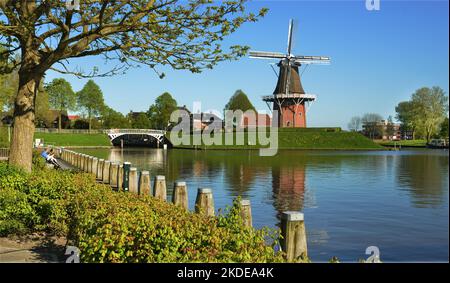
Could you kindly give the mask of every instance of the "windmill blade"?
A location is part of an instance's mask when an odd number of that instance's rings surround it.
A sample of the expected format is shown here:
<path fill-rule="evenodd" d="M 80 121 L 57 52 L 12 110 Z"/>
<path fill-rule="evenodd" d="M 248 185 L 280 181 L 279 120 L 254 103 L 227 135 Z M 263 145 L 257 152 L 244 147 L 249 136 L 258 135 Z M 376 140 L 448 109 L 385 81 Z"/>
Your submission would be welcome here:
<path fill-rule="evenodd" d="M 295 63 L 306 64 L 330 64 L 331 59 L 327 56 L 296 56 L 292 58 Z"/>
<path fill-rule="evenodd" d="M 292 46 L 292 39 L 293 35 L 294 23 L 293 19 L 290 19 L 289 24 L 288 35 L 287 50 L 287 54 L 289 55 L 291 54 Z"/>
<path fill-rule="evenodd" d="M 275 52 L 256 51 L 251 51 L 249 52 L 249 56 L 250 58 L 269 59 L 281 59 L 286 58 L 286 55 L 281 53 Z"/>

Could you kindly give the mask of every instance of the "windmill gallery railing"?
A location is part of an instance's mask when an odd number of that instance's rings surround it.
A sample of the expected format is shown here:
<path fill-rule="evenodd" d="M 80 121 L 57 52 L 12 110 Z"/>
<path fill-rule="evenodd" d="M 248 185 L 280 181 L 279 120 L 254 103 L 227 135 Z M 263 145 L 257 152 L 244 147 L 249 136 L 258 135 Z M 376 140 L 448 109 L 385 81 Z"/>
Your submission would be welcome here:
<path fill-rule="evenodd" d="M 114 191 L 122 191 L 142 195 L 150 195 L 162 201 L 167 201 L 167 188 L 165 176 L 160 175 L 154 176 L 153 186 L 151 186 L 151 181 L 150 172 L 145 170 L 140 171 L 129 162 L 118 162 L 102 159 L 62 148 L 58 148 L 57 152 L 62 160 L 79 170 L 95 175 L 98 182 L 109 185 Z M 287 253 L 287 260 L 291 261 L 302 255 L 307 255 L 307 245 L 303 213 L 295 211 L 287 211 L 282 213 L 281 224 L 281 232 L 282 238 L 280 244 L 281 249 Z M 211 217 L 215 216 L 213 190 L 209 188 L 198 188 L 195 204 L 195 213 L 201 213 Z M 188 189 L 185 181 L 174 182 L 172 194 L 172 203 L 188 210 Z M 251 205 L 249 200 L 243 199 L 241 202 L 241 215 L 244 225 L 251 227 L 252 223 Z"/>

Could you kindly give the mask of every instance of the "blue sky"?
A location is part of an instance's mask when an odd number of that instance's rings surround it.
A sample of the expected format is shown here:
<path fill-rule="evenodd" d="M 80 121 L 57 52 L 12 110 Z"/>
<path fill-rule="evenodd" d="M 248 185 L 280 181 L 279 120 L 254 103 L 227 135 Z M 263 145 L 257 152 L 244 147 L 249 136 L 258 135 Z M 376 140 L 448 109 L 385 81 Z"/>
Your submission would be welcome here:
<path fill-rule="evenodd" d="M 369 112 L 378 113 L 385 117 L 395 114 L 395 107 L 398 102 L 408 99 L 415 90 L 423 86 L 441 86 L 448 94 L 449 86 L 449 29 L 448 1 L 403 1 L 381 0 L 380 11 L 368 11 L 365 7 L 365 0 L 341 1 L 309 1 L 292 0 L 288 1 L 253 1 L 248 4 L 248 9 L 256 11 L 262 7 L 269 7 L 268 15 L 258 22 L 246 24 L 222 43 L 226 46 L 236 44 L 247 45 L 256 50 L 285 52 L 286 48 L 288 21 L 294 17 L 298 23 L 295 36 L 294 55 L 326 55 L 331 57 L 333 63 L 327 66 L 317 65 L 309 66 L 302 76 L 302 83 L 306 92 L 318 95 L 317 101 L 309 108 L 307 119 L 308 126 L 339 126 L 345 128 L 351 117 Z M 155 98 L 165 91 L 170 92 L 180 105 L 186 105 L 191 109 L 194 101 L 202 101 L 202 110 L 215 109 L 221 111 L 235 90 L 242 89 L 259 111 L 268 109 L 261 96 L 273 93 L 277 78 L 269 66 L 271 61 L 243 58 L 237 61 L 223 62 L 213 70 L 207 70 L 201 74 L 192 74 L 187 71 L 173 71 L 167 68 L 159 68 L 167 74 L 163 80 L 159 79 L 154 72 L 146 67 L 131 70 L 125 75 L 95 79 L 102 89 L 108 105 L 123 113 L 134 111 L 146 111 Z M 105 66 L 100 58 L 72 60 L 70 66 L 80 66 L 87 69 L 95 65 Z M 48 72 L 46 82 L 56 77 L 64 77 L 71 82 L 75 90 L 79 90 L 87 80 Z"/>

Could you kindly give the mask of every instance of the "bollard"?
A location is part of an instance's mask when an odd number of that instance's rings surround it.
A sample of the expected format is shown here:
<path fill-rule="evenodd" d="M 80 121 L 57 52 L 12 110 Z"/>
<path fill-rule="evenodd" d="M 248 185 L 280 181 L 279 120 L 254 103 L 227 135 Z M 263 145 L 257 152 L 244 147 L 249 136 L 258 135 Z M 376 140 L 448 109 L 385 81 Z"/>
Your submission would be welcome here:
<path fill-rule="evenodd" d="M 186 182 L 175 182 L 174 184 L 174 188 L 172 198 L 172 202 L 176 205 L 178 205 L 182 207 L 187 210 L 188 210 L 188 196 Z"/>
<path fill-rule="evenodd" d="M 195 212 L 204 214 L 208 216 L 214 216 L 214 203 L 213 199 L 212 190 L 209 188 L 199 188 L 198 191 L 195 204 Z"/>
<path fill-rule="evenodd" d="M 117 182 L 118 187 L 118 191 L 123 191 L 123 165 L 121 164 L 119 165 L 118 174 L 118 184 Z"/>
<path fill-rule="evenodd" d="M 110 179 L 109 181 L 110 185 L 113 189 L 117 189 L 118 188 L 117 183 L 118 185 L 118 173 L 119 165 L 117 162 L 113 162 L 110 167 Z"/>
<path fill-rule="evenodd" d="M 81 153 L 76 153 L 76 166 L 79 170 L 81 166 Z"/>
<path fill-rule="evenodd" d="M 89 156 L 88 157 L 88 162 L 87 171 L 88 173 L 92 173 L 93 163 L 93 158 L 95 157 Z"/>
<path fill-rule="evenodd" d="M 92 164 L 91 173 L 95 175 L 96 177 L 97 175 L 98 159 L 97 157 L 93 157 L 92 160 Z"/>
<path fill-rule="evenodd" d="M 97 172 L 96 177 L 97 175 L 96 179 L 98 180 L 102 180 L 103 178 L 103 171 L 104 163 L 104 159 L 99 159 L 98 162 Z"/>
<path fill-rule="evenodd" d="M 302 255 L 307 256 L 307 248 L 306 235 L 304 221 L 304 214 L 299 212 L 293 211 L 282 212 L 281 221 L 281 234 L 283 239 L 281 241 L 281 246 L 282 250 L 286 252 L 288 262 L 289 261 L 293 261 L 297 259 Z"/>
<path fill-rule="evenodd" d="M 245 199 L 240 201 L 241 207 L 241 216 L 245 227 L 252 227 L 252 222 L 251 205 L 250 200 Z"/>
<path fill-rule="evenodd" d="M 82 161 L 81 165 L 81 169 L 84 173 L 86 170 L 86 163 L 87 155 L 83 154 L 82 155 L 82 159 L 81 163 Z"/>
<path fill-rule="evenodd" d="M 142 195 L 151 195 L 150 175 L 149 172 L 149 171 L 142 171 L 140 175 L 139 186 L 139 194 Z"/>
<path fill-rule="evenodd" d="M 154 183 L 154 197 L 163 201 L 166 201 L 167 197 L 166 190 L 166 185 L 165 176 L 159 175 L 157 176 L 155 176 Z"/>
<path fill-rule="evenodd" d="M 88 155 L 86 155 L 85 162 L 85 172 L 89 173 L 91 169 L 91 165 L 90 160 L 92 157 Z"/>
<path fill-rule="evenodd" d="M 138 184 L 137 168 L 135 167 L 131 167 L 129 171 L 129 192 L 138 194 Z"/>
<path fill-rule="evenodd" d="M 105 160 L 104 162 L 103 171 L 102 181 L 104 184 L 108 184 L 109 182 L 109 173 L 111 162 L 109 160 Z"/>
<path fill-rule="evenodd" d="M 131 166 L 131 163 L 129 162 L 124 162 L 123 165 L 123 190 L 125 191 L 129 191 L 129 174 Z"/>

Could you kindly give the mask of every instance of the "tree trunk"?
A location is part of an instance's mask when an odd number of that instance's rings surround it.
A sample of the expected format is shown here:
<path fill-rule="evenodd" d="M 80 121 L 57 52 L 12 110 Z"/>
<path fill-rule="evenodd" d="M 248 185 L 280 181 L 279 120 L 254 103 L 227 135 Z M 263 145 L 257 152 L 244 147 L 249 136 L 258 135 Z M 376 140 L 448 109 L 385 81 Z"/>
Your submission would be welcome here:
<path fill-rule="evenodd" d="M 61 127 L 62 129 L 61 124 L 62 114 L 62 110 L 59 111 L 58 127 L 58 132 L 60 133 L 61 131 Z"/>
<path fill-rule="evenodd" d="M 34 104 L 36 91 L 40 78 L 37 78 L 36 75 L 29 72 L 23 72 L 19 71 L 19 85 L 17 94 L 15 99 L 14 110 L 14 118 L 13 123 L 14 129 L 10 147 L 9 164 L 14 165 L 23 169 L 28 172 L 31 172 L 32 162 L 32 157 L 33 139 L 35 128 L 35 113 Z"/>
<path fill-rule="evenodd" d="M 91 133 L 91 114 L 88 115 L 88 121 L 89 127 L 88 130 L 89 128 L 88 132 Z"/>

